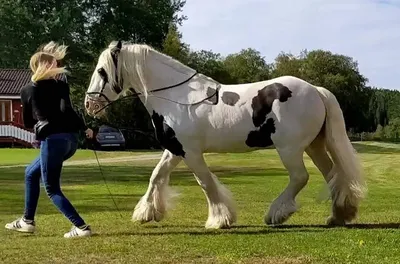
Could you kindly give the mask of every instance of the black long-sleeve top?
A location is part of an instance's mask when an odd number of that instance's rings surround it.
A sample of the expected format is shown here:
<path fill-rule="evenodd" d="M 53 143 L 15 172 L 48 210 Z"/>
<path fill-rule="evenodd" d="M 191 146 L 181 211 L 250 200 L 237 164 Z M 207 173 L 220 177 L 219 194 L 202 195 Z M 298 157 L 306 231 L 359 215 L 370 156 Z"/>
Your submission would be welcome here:
<path fill-rule="evenodd" d="M 21 99 L 23 106 L 23 112 L 24 126 L 27 128 L 33 128 L 38 121 L 43 121 L 47 120 L 49 122 L 50 134 L 63 133 L 76 133 L 88 129 L 82 119 L 73 108 L 70 98 L 70 89 L 68 84 L 64 81 L 52 79 L 42 80 L 35 83 L 31 83 L 23 87 L 21 91 Z"/>

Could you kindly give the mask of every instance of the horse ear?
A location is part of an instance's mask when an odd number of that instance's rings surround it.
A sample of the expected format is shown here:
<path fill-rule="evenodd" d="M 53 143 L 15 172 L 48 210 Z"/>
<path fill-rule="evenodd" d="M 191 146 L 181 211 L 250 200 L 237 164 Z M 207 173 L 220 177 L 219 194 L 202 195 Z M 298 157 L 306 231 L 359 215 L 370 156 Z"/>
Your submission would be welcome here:
<path fill-rule="evenodd" d="M 122 46 L 122 42 L 120 39 L 118 42 L 114 41 L 111 42 L 109 46 L 109 48 L 113 49 L 112 50 L 112 51 L 117 52 L 121 50 Z"/>
<path fill-rule="evenodd" d="M 118 61 L 118 56 L 121 50 L 122 46 L 122 42 L 123 41 L 119 40 L 116 45 L 112 46 L 111 51 L 110 50 L 112 58 L 114 62 L 115 67 L 117 67 Z M 111 43 L 110 45 L 112 45 Z"/>
<path fill-rule="evenodd" d="M 122 42 L 123 41 L 119 40 L 116 46 L 116 47 L 119 51 L 122 47 Z"/>

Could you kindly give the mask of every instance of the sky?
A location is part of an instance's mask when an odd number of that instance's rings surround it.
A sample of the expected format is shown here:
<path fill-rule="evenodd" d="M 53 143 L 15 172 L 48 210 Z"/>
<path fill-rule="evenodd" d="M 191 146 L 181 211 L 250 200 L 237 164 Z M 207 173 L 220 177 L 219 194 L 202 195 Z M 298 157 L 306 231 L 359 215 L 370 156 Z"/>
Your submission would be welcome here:
<path fill-rule="evenodd" d="M 400 90 L 400 0 L 187 0 L 182 12 L 188 18 L 179 29 L 183 36 L 183 41 L 189 45 L 194 50 L 211 50 L 224 56 L 248 48 L 253 48 L 261 52 L 267 62 L 271 63 L 280 52 L 288 52 L 297 55 L 304 49 L 310 50 L 322 49 L 352 57 L 358 63 L 360 72 L 369 80 L 368 85 L 389 89 L 395 89 Z"/>

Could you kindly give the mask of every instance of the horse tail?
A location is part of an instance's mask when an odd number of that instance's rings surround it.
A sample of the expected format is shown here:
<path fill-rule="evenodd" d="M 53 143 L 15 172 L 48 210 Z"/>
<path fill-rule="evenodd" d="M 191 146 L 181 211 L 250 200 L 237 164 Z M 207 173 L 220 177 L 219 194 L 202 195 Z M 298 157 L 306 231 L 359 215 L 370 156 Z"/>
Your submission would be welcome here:
<path fill-rule="evenodd" d="M 360 201 L 363 199 L 366 192 L 366 188 L 361 163 L 357 156 L 357 154 L 350 141 L 347 134 L 343 114 L 339 104 L 333 93 L 326 89 L 321 87 L 317 87 L 326 108 L 325 129 L 325 133 L 324 137 L 328 151 L 333 161 L 333 166 L 330 172 L 328 185 L 330 190 L 333 204 L 334 217 L 339 218 L 338 220 L 345 223 L 356 217 Z"/>

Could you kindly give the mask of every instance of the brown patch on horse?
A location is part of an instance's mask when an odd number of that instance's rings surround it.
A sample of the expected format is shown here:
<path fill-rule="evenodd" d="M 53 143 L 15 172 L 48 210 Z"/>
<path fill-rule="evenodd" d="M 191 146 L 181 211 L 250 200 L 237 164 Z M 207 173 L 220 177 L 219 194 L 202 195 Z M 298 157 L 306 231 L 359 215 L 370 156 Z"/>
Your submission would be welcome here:
<path fill-rule="evenodd" d="M 239 94 L 238 94 L 234 92 L 227 91 L 223 93 L 221 98 L 224 103 L 228 105 L 233 106 L 238 102 L 240 98 Z"/>
<path fill-rule="evenodd" d="M 275 133 L 275 129 L 274 120 L 270 117 L 267 121 L 267 116 L 271 111 L 273 102 L 277 99 L 281 102 L 286 102 L 290 98 L 292 93 L 289 88 L 279 83 L 273 83 L 262 88 L 264 89 L 259 90 L 257 95 L 252 100 L 252 105 L 253 113 L 252 115 L 253 123 L 259 130 L 250 131 L 247 138 L 246 143 L 249 147 L 267 147 L 273 145 L 271 138 L 271 134 Z"/>

